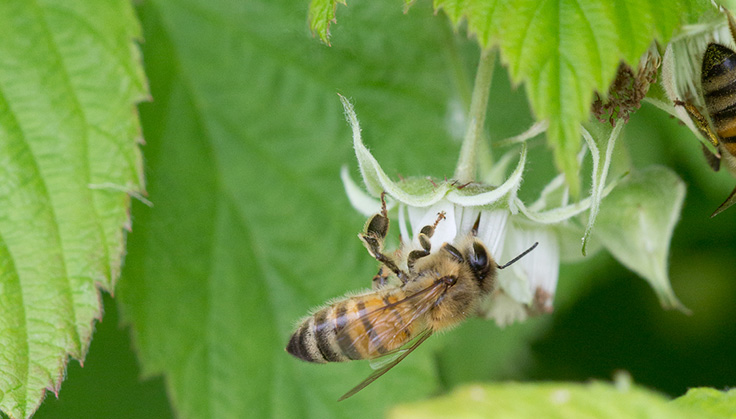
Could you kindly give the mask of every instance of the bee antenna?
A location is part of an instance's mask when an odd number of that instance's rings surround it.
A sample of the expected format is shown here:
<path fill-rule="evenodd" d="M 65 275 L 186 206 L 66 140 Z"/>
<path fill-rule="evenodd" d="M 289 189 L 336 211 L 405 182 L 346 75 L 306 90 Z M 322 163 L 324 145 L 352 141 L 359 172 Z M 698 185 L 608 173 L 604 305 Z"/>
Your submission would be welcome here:
<path fill-rule="evenodd" d="M 532 246 L 514 258 L 510 261 L 503 265 L 498 265 L 497 263 L 497 268 L 500 269 L 504 269 L 513 264 L 529 253 L 537 247 L 539 243 L 535 242 Z"/>
<path fill-rule="evenodd" d="M 471 232 L 474 237 L 477 236 L 479 225 L 481 214 L 479 213 L 477 217 L 471 230 Z"/>

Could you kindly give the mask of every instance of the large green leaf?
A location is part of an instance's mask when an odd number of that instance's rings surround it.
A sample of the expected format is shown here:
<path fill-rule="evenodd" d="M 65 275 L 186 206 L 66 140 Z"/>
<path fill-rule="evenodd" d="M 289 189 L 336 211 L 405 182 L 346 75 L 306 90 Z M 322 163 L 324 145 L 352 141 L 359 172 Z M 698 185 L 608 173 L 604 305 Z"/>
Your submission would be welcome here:
<path fill-rule="evenodd" d="M 134 38 L 140 37 L 140 29 L 128 2 L 41 1 L 35 2 L 13 1 L 0 3 L 0 193 L 0 409 L 13 418 L 28 417 L 35 411 L 48 389 L 58 393 L 69 356 L 83 361 L 88 348 L 95 320 L 101 317 L 100 289 L 111 291 L 119 274 L 125 242 L 124 227 L 129 226 L 129 195 L 142 189 L 141 158 L 137 143 L 140 135 L 135 104 L 147 95 Z"/>
<path fill-rule="evenodd" d="M 502 60 L 507 67 L 514 83 L 525 83 L 528 99 L 538 120 L 549 120 L 548 141 L 554 149 L 557 165 L 565 173 L 573 195 L 577 195 L 579 185 L 578 164 L 575 158 L 580 142 L 580 123 L 587 120 L 594 91 L 606 93 L 615 75 L 621 59 L 636 68 L 640 58 L 655 39 L 662 44 L 666 43 L 680 24 L 696 19 L 710 4 L 702 0 L 649 0 L 643 1 L 553 0 L 434 0 L 434 8 L 444 10 L 456 28 L 463 19 L 467 22 L 467 31 L 476 36 L 482 48 L 499 46 Z M 329 23 L 335 19 L 336 0 L 312 0 L 310 8 L 310 20 L 313 29 L 326 43 L 329 33 Z M 352 22 L 346 19 L 346 25 L 353 31 Z"/>

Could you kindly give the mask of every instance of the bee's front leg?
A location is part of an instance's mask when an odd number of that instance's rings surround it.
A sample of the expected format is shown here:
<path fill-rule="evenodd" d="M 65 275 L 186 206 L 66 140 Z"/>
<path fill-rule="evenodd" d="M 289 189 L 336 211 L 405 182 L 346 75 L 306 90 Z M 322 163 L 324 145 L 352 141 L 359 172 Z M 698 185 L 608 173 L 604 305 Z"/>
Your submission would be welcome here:
<path fill-rule="evenodd" d="M 366 224 L 364 231 L 359 237 L 371 255 L 393 273 L 405 284 L 408 280 L 408 275 L 398 267 L 397 263 L 389 256 L 383 253 L 383 244 L 388 232 L 389 224 L 385 199 L 385 192 L 381 193 L 382 208 L 381 212 L 371 217 Z"/>
<path fill-rule="evenodd" d="M 407 265 L 410 272 L 414 271 L 414 266 L 417 260 L 418 259 L 429 255 L 431 248 L 431 239 L 437 226 L 441 220 L 445 219 L 445 212 L 440 212 L 434 224 L 425 226 L 421 230 L 418 236 L 418 239 L 422 250 L 415 250 L 409 253 L 407 261 Z"/>

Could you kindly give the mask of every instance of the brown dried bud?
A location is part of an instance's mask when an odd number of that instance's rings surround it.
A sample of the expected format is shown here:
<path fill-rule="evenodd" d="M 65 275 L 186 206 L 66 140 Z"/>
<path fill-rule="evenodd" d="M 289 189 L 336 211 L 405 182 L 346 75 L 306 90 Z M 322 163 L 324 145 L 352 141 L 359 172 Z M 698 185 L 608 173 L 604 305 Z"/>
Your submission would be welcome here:
<path fill-rule="evenodd" d="M 647 93 L 650 85 L 656 81 L 657 71 L 661 61 L 659 54 L 655 48 L 650 48 L 641 58 L 636 74 L 624 61 L 619 64 L 616 77 L 610 86 L 607 99 L 603 100 L 599 93 L 595 92 L 595 99 L 591 106 L 591 112 L 600 122 L 609 122 L 613 127 L 618 119 L 628 122 L 631 113 L 638 109 L 641 105 L 641 101 Z"/>

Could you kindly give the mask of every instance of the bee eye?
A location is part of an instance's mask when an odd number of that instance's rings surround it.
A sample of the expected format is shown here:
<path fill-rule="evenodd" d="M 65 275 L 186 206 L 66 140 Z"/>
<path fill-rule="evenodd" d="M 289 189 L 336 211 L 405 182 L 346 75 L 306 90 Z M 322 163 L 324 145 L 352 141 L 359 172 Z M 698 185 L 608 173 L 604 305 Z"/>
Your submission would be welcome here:
<path fill-rule="evenodd" d="M 485 246 L 477 242 L 473 243 L 473 253 L 470 257 L 469 263 L 471 267 L 476 273 L 480 273 L 486 270 L 489 264 L 489 258 Z"/>

